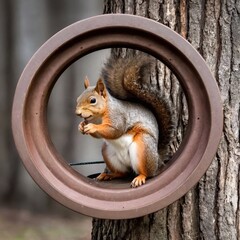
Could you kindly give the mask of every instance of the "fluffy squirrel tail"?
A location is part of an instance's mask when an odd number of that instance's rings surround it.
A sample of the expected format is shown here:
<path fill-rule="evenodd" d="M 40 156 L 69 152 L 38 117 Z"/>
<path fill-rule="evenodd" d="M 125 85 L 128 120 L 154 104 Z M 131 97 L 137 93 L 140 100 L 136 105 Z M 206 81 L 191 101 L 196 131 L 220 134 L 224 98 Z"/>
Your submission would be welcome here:
<path fill-rule="evenodd" d="M 160 94 L 159 90 L 151 85 L 151 67 L 154 63 L 154 59 L 150 56 L 143 54 L 125 58 L 119 58 L 112 56 L 109 58 L 102 70 L 101 75 L 110 94 L 116 98 L 135 102 L 140 102 L 152 110 L 156 118 L 158 123 L 159 133 L 159 149 L 164 149 L 169 142 L 170 141 L 172 125 L 171 113 L 168 105 L 165 99 Z"/>

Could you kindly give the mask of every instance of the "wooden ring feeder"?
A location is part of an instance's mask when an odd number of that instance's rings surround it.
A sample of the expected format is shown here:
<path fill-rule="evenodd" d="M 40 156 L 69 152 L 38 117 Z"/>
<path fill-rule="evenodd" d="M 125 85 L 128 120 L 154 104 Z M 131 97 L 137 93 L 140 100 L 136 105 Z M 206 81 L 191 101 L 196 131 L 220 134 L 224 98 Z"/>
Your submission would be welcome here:
<path fill-rule="evenodd" d="M 223 115 L 221 101 L 218 88 L 216 82 L 202 57 L 185 39 L 164 25 L 142 17 L 118 14 L 111 14 L 98 16 L 81 21 L 71 25 L 59 32 L 47 41 L 34 55 L 25 68 L 18 83 L 15 94 L 12 113 L 12 125 L 15 142 L 19 153 L 28 172 L 41 188 L 57 201 L 71 209 L 84 214 L 98 218 L 113 219 L 134 218 L 154 212 L 171 204 L 189 191 L 200 179 L 206 171 L 215 155 L 221 136 L 223 124 Z M 47 126 L 47 107 L 50 94 L 55 83 L 66 68 L 81 57 L 98 50 L 113 47 L 124 47 L 136 49 L 149 53 L 166 64 L 177 77 L 183 89 L 187 100 L 189 115 L 187 131 L 179 148 L 162 173 L 154 178 L 147 181 L 147 184 L 135 189 L 130 188 L 128 183 L 120 188 L 111 184 L 102 183 L 83 176 L 70 167 L 55 148 L 50 138 Z"/>

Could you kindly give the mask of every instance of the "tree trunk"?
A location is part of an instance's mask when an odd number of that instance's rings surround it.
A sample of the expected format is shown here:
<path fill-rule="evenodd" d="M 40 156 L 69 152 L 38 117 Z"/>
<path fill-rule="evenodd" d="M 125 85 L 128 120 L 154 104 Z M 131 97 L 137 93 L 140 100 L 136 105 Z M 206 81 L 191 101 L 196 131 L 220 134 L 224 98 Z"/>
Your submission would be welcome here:
<path fill-rule="evenodd" d="M 239 146 L 240 108 L 239 104 L 240 90 L 238 77 L 240 76 L 240 1 L 230 1 L 210 0 L 200 1 L 194 0 L 190 1 L 182 0 L 178 1 L 168 0 L 105 0 L 105 13 L 126 13 L 140 15 L 153 19 L 166 25 L 179 33 L 191 43 L 200 53 L 207 62 L 218 83 L 221 93 L 224 109 L 224 130 L 217 154 L 210 167 L 197 186 L 180 199 L 168 207 L 150 215 L 135 219 L 127 220 L 109 220 L 93 219 L 92 239 L 139 239 L 171 239 L 175 240 L 182 239 L 204 239 L 209 240 L 220 239 L 224 240 L 228 239 L 235 240 L 240 239 L 240 203 L 239 199 L 240 191 L 239 182 L 240 178 L 239 171 L 240 151 Z M 168 95 L 172 105 L 177 111 L 174 116 L 178 124 L 172 146 L 173 150 L 177 148 L 181 140 L 187 120 L 187 109 L 182 92 L 171 72 L 163 64 L 158 64 L 158 70 L 155 75 L 160 87 L 165 87 L 164 92 Z"/>

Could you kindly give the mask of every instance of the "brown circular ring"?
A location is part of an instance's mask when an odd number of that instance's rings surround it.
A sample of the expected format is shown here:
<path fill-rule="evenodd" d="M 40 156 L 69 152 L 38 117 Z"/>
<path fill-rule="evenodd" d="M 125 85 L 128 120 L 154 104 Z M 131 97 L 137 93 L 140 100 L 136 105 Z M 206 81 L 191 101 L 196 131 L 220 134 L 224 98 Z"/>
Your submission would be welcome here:
<path fill-rule="evenodd" d="M 179 35 L 163 25 L 148 19 L 131 15 L 112 14 L 98 16 L 78 22 L 62 30 L 46 42 L 35 54 L 25 68 L 18 83 L 15 94 L 12 112 L 12 125 L 15 142 L 19 153 L 27 170 L 40 187 L 60 203 L 78 212 L 95 217 L 113 219 L 132 218 L 145 215 L 165 207 L 182 196 L 196 184 L 207 169 L 215 155 L 222 132 L 223 122 L 223 117 L 221 101 L 217 85 L 205 62 L 195 49 Z M 60 74 L 73 62 L 91 52 L 101 49 L 112 47 L 126 47 L 135 48 L 149 53 L 162 61 L 174 72 L 182 86 L 187 99 L 189 114 L 189 120 L 187 132 L 177 152 L 169 163 L 164 172 L 143 186 L 136 189 L 126 188 L 122 189 L 106 188 L 102 185 L 80 175 L 67 165 L 63 158 L 59 155 L 51 141 L 47 128 L 46 111 L 49 98 L 52 89 Z"/>

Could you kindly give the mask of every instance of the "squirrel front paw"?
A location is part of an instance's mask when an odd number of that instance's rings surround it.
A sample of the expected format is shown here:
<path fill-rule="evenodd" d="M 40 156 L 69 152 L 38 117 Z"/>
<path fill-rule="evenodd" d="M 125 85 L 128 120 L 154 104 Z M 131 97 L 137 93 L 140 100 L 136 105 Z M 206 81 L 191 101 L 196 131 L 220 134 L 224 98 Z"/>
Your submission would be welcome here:
<path fill-rule="evenodd" d="M 86 124 L 88 125 L 84 125 L 84 133 L 87 134 L 92 134 L 96 133 L 97 129 L 96 130 L 96 125 L 91 123 Z"/>
<path fill-rule="evenodd" d="M 79 124 L 78 129 L 82 134 L 93 134 L 96 132 L 96 128 L 95 126 L 97 125 L 90 123 L 85 122 L 87 121 L 83 121 Z"/>
<path fill-rule="evenodd" d="M 84 127 L 86 126 L 86 122 L 84 121 L 80 122 L 80 123 L 78 127 L 78 130 L 83 134 L 85 134 Z"/>

